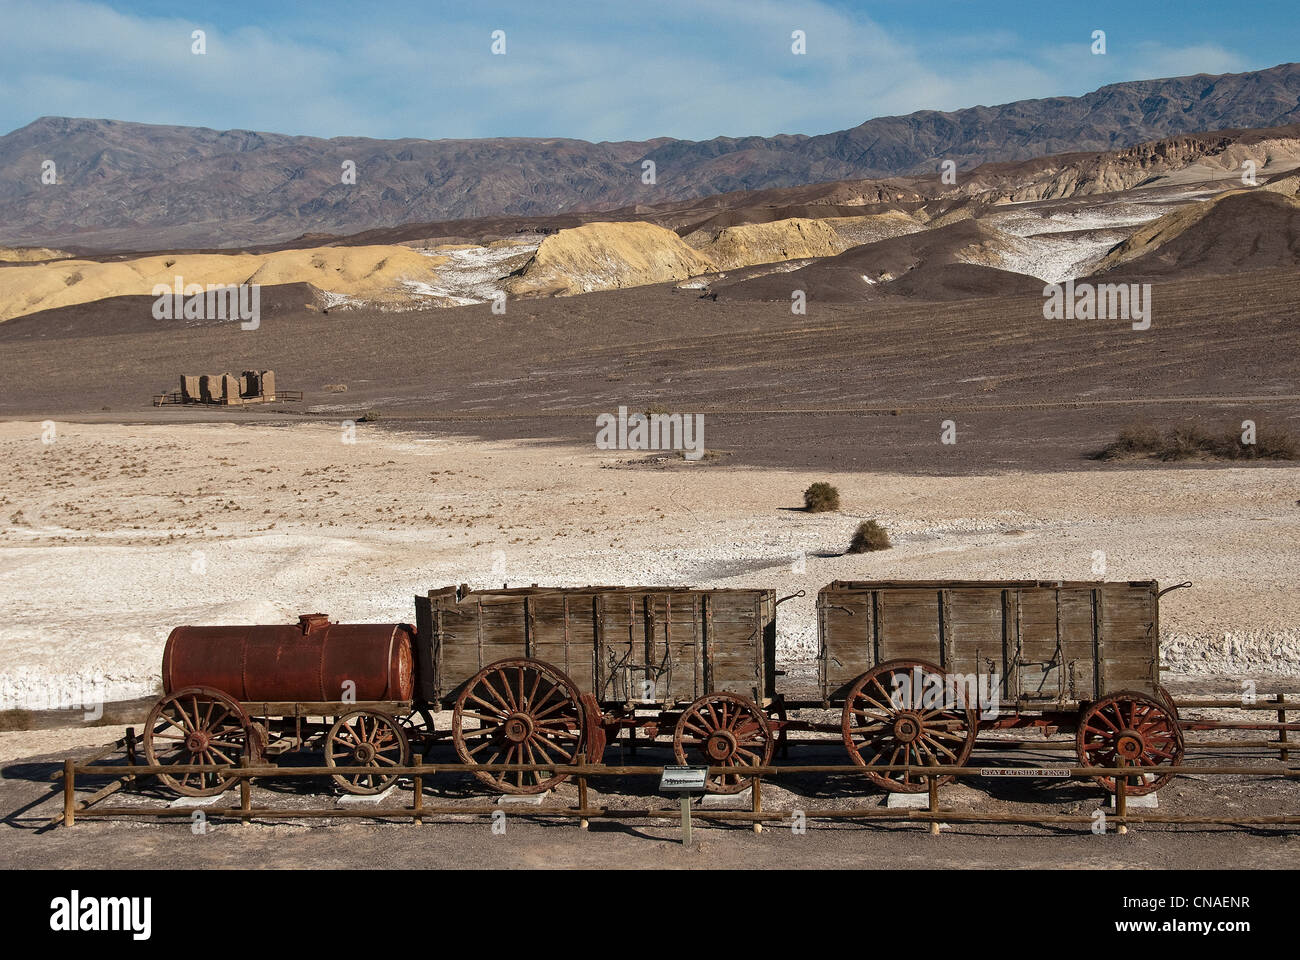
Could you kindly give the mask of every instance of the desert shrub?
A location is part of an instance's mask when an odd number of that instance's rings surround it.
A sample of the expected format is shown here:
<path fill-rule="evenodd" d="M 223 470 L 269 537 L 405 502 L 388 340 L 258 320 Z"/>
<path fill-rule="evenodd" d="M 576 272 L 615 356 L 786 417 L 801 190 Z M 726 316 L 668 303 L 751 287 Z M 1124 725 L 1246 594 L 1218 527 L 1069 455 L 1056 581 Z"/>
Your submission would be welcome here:
<path fill-rule="evenodd" d="M 1134 425 L 1124 428 L 1115 440 L 1096 456 L 1104 460 L 1143 457 L 1171 461 L 1207 458 L 1226 460 L 1252 460 L 1267 459 L 1290 460 L 1300 459 L 1300 443 L 1288 431 L 1272 429 L 1257 430 L 1255 444 L 1243 443 L 1239 432 L 1234 428 L 1221 435 L 1211 434 L 1197 424 L 1176 426 L 1163 433 L 1148 425 Z"/>
<path fill-rule="evenodd" d="M 1166 435 L 1158 452 L 1160 460 L 1173 461 L 1198 458 L 1206 454 L 1214 454 L 1221 445 L 1201 429 L 1195 425 L 1175 428 Z"/>
<path fill-rule="evenodd" d="M 1300 442 L 1287 431 L 1257 429 L 1256 441 L 1254 445 L 1241 444 L 1239 434 L 1233 434 L 1233 438 L 1242 452 L 1240 457 L 1247 458 L 1293 460 L 1300 459 Z"/>
<path fill-rule="evenodd" d="M 1161 448 L 1163 441 L 1159 432 L 1151 423 L 1141 422 L 1127 425 L 1120 432 L 1115 440 L 1100 452 L 1099 459 L 1115 459 L 1127 456 L 1157 454 Z"/>
<path fill-rule="evenodd" d="M 359 419 L 359 422 L 375 422 L 381 418 L 380 412 L 372 409 L 373 410 L 367 410 L 365 414 Z"/>
<path fill-rule="evenodd" d="M 34 718 L 32 712 L 24 709 L 9 709 L 0 711 L 0 731 L 21 731 L 31 729 Z"/>
<path fill-rule="evenodd" d="M 804 501 L 806 510 L 810 512 L 818 512 L 837 511 L 841 508 L 838 490 L 827 482 L 815 482 L 804 491 Z"/>
<path fill-rule="evenodd" d="M 348 388 L 346 384 L 339 383 L 337 384 L 326 384 L 325 389 L 329 392 L 333 393 L 342 392 L 346 392 Z"/>
<path fill-rule="evenodd" d="M 892 546 L 886 529 L 874 520 L 869 520 L 860 523 L 854 533 L 847 551 L 849 553 L 862 553 L 888 549 Z"/>

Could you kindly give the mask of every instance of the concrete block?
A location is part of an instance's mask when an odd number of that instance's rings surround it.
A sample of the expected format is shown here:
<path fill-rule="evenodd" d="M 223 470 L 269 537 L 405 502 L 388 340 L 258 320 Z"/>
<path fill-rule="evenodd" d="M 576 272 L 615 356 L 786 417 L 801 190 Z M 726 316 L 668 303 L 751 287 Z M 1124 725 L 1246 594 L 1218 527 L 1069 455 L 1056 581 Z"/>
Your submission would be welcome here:
<path fill-rule="evenodd" d="M 1145 795 L 1127 797 L 1127 807 L 1130 809 L 1159 809 L 1158 794 L 1153 792 Z M 1109 811 L 1113 812 L 1115 808 L 1115 798 L 1112 793 L 1107 805 Z"/>
<path fill-rule="evenodd" d="M 367 805 L 377 806 L 390 797 L 398 787 L 395 782 L 381 793 L 371 795 L 345 794 L 337 797 L 337 805 L 344 807 Z"/>
<path fill-rule="evenodd" d="M 884 806 L 888 809 L 928 809 L 929 805 L 928 793 L 910 793 L 890 792 L 886 795 Z"/>
<path fill-rule="evenodd" d="M 186 796 L 179 796 L 170 801 L 169 807 L 176 809 L 192 809 L 211 807 L 222 803 L 224 795 L 220 794 L 215 796 L 196 797 Z"/>
<path fill-rule="evenodd" d="M 526 795 L 499 795 L 495 803 L 499 806 L 541 806 L 546 797 L 552 792 L 548 790 L 542 793 Z"/>
<path fill-rule="evenodd" d="M 748 788 L 736 794 L 723 794 L 707 793 L 701 796 L 697 806 L 711 808 L 734 809 L 750 810 L 752 806 L 752 788 Z"/>

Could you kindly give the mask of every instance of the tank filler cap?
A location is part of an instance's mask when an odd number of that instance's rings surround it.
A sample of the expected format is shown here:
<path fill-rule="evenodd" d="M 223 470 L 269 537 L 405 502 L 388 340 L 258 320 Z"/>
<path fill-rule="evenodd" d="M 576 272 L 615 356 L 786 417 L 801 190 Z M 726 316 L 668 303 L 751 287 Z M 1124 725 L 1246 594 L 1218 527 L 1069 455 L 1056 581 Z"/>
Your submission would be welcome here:
<path fill-rule="evenodd" d="M 327 614 L 321 613 L 299 614 L 299 625 L 304 635 L 306 635 L 329 626 L 329 618 Z"/>

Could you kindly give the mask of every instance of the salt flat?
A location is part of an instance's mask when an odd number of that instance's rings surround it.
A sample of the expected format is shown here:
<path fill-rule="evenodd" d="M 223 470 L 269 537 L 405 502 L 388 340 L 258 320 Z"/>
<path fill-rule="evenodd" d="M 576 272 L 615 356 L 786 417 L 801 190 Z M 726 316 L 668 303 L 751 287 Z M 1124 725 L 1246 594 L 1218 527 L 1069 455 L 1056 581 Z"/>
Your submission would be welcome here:
<path fill-rule="evenodd" d="M 1300 570 L 1300 515 L 1293 467 L 1142 467 L 1126 470 L 919 476 L 864 472 L 809 472 L 704 462 L 651 470 L 630 462 L 641 455 L 574 444 L 497 440 L 360 425 L 352 444 L 340 426 L 316 423 L 58 424 L 54 443 L 43 444 L 40 422 L 0 422 L 0 451 L 9 467 L 0 478 L 0 662 L 10 701 L 58 679 L 92 672 L 104 676 L 108 700 L 147 695 L 156 688 L 163 643 L 170 628 L 187 623 L 290 622 L 301 612 L 323 611 L 340 621 L 411 621 L 413 594 L 444 585 L 639 583 L 772 587 L 781 595 L 807 593 L 780 607 L 779 642 L 782 657 L 807 662 L 815 652 L 814 598 L 819 587 L 836 578 L 1099 578 L 1094 565 L 1104 553 L 1105 578 L 1195 582 L 1161 601 L 1163 658 L 1172 674 L 1203 677 L 1293 675 L 1300 670 L 1300 600 L 1293 588 Z M 876 555 L 841 555 L 857 522 L 870 516 L 886 525 L 896 546 Z M 825 479 L 840 489 L 844 513 L 808 514 L 799 509 L 804 488 Z"/>

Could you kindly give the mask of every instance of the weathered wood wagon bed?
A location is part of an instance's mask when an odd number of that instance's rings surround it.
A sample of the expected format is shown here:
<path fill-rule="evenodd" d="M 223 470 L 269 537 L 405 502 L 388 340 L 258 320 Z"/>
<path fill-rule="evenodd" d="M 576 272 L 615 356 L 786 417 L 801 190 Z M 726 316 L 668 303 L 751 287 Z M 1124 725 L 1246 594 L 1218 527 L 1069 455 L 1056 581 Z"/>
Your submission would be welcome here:
<path fill-rule="evenodd" d="M 573 761 L 580 752 L 599 759 L 610 733 L 643 730 L 650 739 L 671 728 L 677 758 L 725 766 L 768 762 L 773 743 L 765 711 L 775 693 L 775 593 L 769 590 L 644 587 L 524 588 L 477 591 L 446 587 L 416 599 L 420 662 L 417 674 L 429 682 L 418 691 L 425 702 L 453 706 L 452 732 L 457 753 L 465 763 L 560 763 Z M 480 772 L 480 779 L 502 789 L 527 792 L 552 787 L 562 776 Z M 739 790 L 746 784 L 740 776 L 718 775 L 714 790 Z"/>
<path fill-rule="evenodd" d="M 976 581 L 836 581 L 821 589 L 817 602 L 820 644 L 819 681 L 824 704 L 843 704 L 843 739 L 854 762 L 865 765 L 966 763 L 980 728 L 1026 726 L 1076 730 L 1079 760 L 1086 765 L 1113 766 L 1119 761 L 1148 768 L 1177 763 L 1184 749 L 1173 703 L 1159 685 L 1159 598 L 1163 593 L 1156 582 Z M 923 780 L 900 774 L 870 774 L 887 790 L 923 790 Z M 1152 771 L 1131 789 L 1136 794 L 1158 789 L 1168 779 Z"/>

